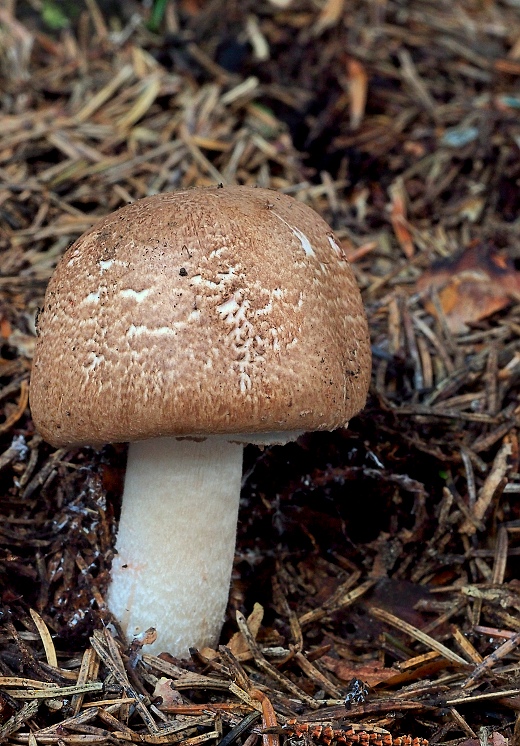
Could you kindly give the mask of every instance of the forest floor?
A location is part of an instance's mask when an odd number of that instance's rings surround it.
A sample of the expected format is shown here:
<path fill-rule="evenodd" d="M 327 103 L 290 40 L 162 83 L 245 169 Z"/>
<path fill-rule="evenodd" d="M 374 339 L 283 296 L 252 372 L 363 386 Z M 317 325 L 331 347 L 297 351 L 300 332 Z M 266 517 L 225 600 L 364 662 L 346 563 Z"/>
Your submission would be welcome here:
<path fill-rule="evenodd" d="M 520 122 L 520 9 L 515 0 L 322 0 L 182 0 L 168 5 L 156 31 L 149 31 L 141 4 L 55 3 L 35 0 L 0 7 L 0 441 L 0 739 L 15 744 L 168 743 L 278 744 L 279 740 L 389 743 L 409 734 L 432 743 L 520 744 L 520 404 Z M 125 467 L 125 448 L 54 450 L 36 434 L 27 404 L 37 311 L 53 268 L 65 249 L 104 214 L 145 195 L 191 185 L 252 184 L 281 190 L 312 206 L 330 223 L 354 267 L 367 309 L 373 344 L 373 380 L 367 408 L 343 431 L 307 435 L 286 447 L 248 448 L 231 595 L 220 649 L 194 652 L 191 661 L 179 661 L 112 637 L 105 601 Z"/>

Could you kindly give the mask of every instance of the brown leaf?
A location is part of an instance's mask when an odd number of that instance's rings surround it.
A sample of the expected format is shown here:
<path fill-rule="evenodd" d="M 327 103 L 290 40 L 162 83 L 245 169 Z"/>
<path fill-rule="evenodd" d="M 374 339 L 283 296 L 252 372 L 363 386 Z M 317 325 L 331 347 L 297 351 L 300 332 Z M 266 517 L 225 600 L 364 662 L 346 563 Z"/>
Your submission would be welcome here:
<path fill-rule="evenodd" d="M 344 0 L 328 0 L 323 7 L 313 29 L 314 35 L 318 36 L 325 30 L 334 26 L 338 23 L 343 13 L 344 4 Z"/>
<path fill-rule="evenodd" d="M 507 746 L 509 740 L 501 734 L 497 732 L 493 732 L 488 739 L 488 743 L 491 746 Z"/>
<path fill-rule="evenodd" d="M 415 249 L 411 233 L 408 227 L 406 203 L 407 197 L 403 181 L 399 178 L 389 189 L 391 199 L 390 212 L 390 218 L 394 233 L 406 257 L 409 259 L 414 255 Z"/>
<path fill-rule="evenodd" d="M 364 67 L 360 62 L 352 58 L 347 58 L 347 64 L 348 84 L 350 96 L 350 127 L 354 130 L 359 127 L 364 117 L 367 97 L 368 81 L 368 76 Z"/>
<path fill-rule="evenodd" d="M 247 619 L 249 628 L 254 638 L 257 636 L 259 631 L 264 614 L 264 609 L 259 603 L 255 603 L 252 612 Z M 228 643 L 228 647 L 235 656 L 238 656 L 249 651 L 249 647 L 241 632 L 236 632 Z"/>
<path fill-rule="evenodd" d="M 520 273 L 515 268 L 511 259 L 487 244 L 477 243 L 469 247 L 454 259 L 444 260 L 435 264 L 421 276 L 417 284 L 420 292 L 431 288 L 437 290 L 441 306 L 452 333 L 463 333 L 468 331 L 468 325 L 480 321 L 505 308 L 520 294 Z M 435 305 L 427 299 L 425 306 L 432 315 L 436 315 Z"/>
<path fill-rule="evenodd" d="M 182 696 L 176 688 L 172 679 L 165 677 L 161 677 L 157 682 L 153 694 L 153 698 L 161 697 L 162 701 L 159 707 L 170 707 L 183 704 Z"/>
<path fill-rule="evenodd" d="M 509 740 L 498 732 L 494 732 L 488 736 L 487 739 L 488 746 L 507 746 Z M 469 738 L 459 743 L 459 746 L 480 746 L 481 742 L 479 739 Z"/>
<path fill-rule="evenodd" d="M 200 0 L 182 0 L 181 5 L 183 11 L 190 16 L 195 16 L 199 14 L 203 6 L 203 2 L 200 2 Z"/>
<path fill-rule="evenodd" d="M 378 662 L 374 662 L 369 664 L 356 664 L 351 661 L 340 659 L 336 659 L 329 656 L 322 656 L 320 662 L 330 671 L 343 681 L 348 682 L 355 678 L 360 679 L 371 687 L 381 683 L 396 675 L 396 670 L 384 666 Z"/>

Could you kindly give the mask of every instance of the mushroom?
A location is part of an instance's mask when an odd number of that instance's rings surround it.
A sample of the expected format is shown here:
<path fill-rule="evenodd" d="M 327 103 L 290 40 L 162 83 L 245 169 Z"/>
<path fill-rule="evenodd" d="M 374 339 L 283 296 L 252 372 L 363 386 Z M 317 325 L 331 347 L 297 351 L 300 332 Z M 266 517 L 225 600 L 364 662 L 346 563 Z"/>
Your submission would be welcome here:
<path fill-rule="evenodd" d="M 234 186 L 221 188 L 198 188 L 144 198 L 103 218 L 68 249 L 51 277 L 40 316 L 31 385 L 31 408 L 36 427 L 47 441 L 56 447 L 130 442 L 121 516 L 107 604 L 129 636 L 155 625 L 159 634 L 151 649 L 186 657 L 190 648 L 215 644 L 221 630 L 228 596 L 234 549 L 244 443 L 286 443 L 304 432 L 342 427 L 364 406 L 369 381 L 370 353 L 366 319 L 352 270 L 330 227 L 309 207 L 288 196 L 260 188 Z"/>

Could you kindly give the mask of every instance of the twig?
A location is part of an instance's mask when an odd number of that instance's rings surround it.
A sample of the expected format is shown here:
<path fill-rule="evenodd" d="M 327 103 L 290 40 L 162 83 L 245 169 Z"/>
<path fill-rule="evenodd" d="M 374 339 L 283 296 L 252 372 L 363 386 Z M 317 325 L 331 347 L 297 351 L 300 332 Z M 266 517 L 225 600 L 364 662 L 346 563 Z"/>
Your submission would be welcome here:
<path fill-rule="evenodd" d="M 319 708 L 319 703 L 294 684 L 266 660 L 261 652 L 259 647 L 250 632 L 247 621 L 242 613 L 237 610 L 236 615 L 237 623 L 247 643 L 250 648 L 257 666 L 274 679 L 287 691 L 294 695 L 299 699 L 305 702 L 314 709 Z"/>
<path fill-rule="evenodd" d="M 119 684 L 129 696 L 134 698 L 136 710 L 138 711 L 145 724 L 151 733 L 156 733 L 160 730 L 152 718 L 135 689 L 130 684 L 122 666 L 121 659 L 117 662 L 109 655 L 102 642 L 99 638 L 99 633 L 95 634 L 90 640 L 92 646 L 101 660 L 111 673 Z"/>
<path fill-rule="evenodd" d="M 28 720 L 35 716 L 39 708 L 40 703 L 35 700 L 25 703 L 20 711 L 11 716 L 0 728 L 0 742 L 12 735 Z"/>
<path fill-rule="evenodd" d="M 506 475 L 510 467 L 508 462 L 512 452 L 511 443 L 506 440 L 501 447 L 496 456 L 491 470 L 484 483 L 481 489 L 476 502 L 472 509 L 472 514 L 478 521 L 482 520 L 496 493 L 499 487 Z M 460 531 L 472 536 L 476 531 L 475 526 L 469 522 L 465 522 L 461 528 Z"/>
<path fill-rule="evenodd" d="M 376 607 L 370 607 L 370 613 L 377 618 L 395 627 L 438 653 L 443 657 L 455 664 L 467 667 L 468 663 L 461 657 L 436 640 L 415 627 L 384 610 Z"/>
<path fill-rule="evenodd" d="M 505 642 L 497 649 L 485 658 L 480 665 L 475 668 L 475 669 L 465 681 L 462 687 L 466 688 L 473 684 L 476 681 L 483 675 L 492 669 L 494 665 L 517 648 L 520 643 L 520 632 L 519 632 Z"/>

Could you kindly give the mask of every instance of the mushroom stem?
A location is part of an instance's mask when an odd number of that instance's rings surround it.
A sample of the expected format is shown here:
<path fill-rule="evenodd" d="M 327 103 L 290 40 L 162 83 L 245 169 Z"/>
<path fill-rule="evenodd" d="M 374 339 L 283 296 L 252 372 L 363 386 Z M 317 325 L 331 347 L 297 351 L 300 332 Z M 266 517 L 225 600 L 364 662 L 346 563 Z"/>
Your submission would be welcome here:
<path fill-rule="evenodd" d="M 157 640 L 148 650 L 155 653 L 166 651 L 175 656 L 189 656 L 189 647 L 215 646 L 222 626 L 228 596 L 234 551 L 241 482 L 243 446 L 217 436 L 211 436 L 202 441 L 169 437 L 130 443 L 121 515 L 112 572 L 112 580 L 108 595 L 108 605 L 129 637 L 152 627 L 157 628 Z"/>

